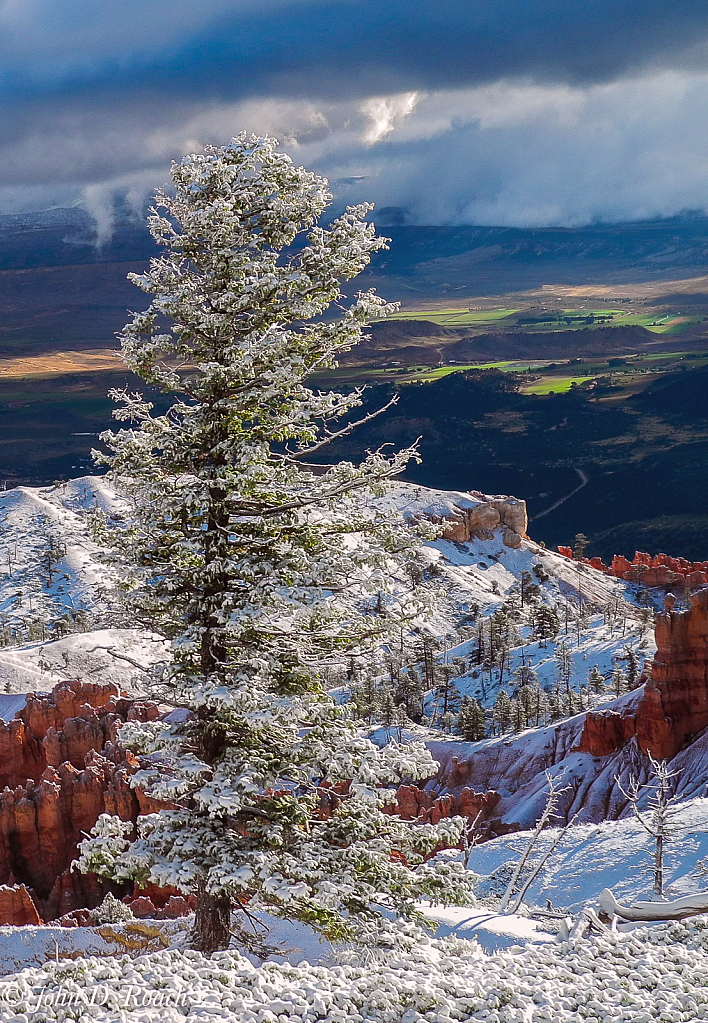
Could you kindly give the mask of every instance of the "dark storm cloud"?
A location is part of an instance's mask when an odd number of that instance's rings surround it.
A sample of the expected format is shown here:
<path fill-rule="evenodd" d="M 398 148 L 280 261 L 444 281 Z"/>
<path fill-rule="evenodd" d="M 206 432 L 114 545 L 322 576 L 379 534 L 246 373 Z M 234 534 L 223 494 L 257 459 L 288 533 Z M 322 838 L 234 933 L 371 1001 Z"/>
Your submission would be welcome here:
<path fill-rule="evenodd" d="M 705 0 L 438 0 L 301 0 L 293 2 L 176 4 L 171 7 L 160 0 L 146 0 L 140 5 L 93 4 L 94 17 L 87 24 L 80 5 L 69 1 L 47 21 L 43 21 L 44 5 L 13 0 L 11 10 L 29 8 L 25 19 L 16 19 L 0 48 L 2 90 L 6 99 L 51 96 L 70 102 L 72 97 L 99 103 L 103 97 L 144 93 L 210 96 L 221 100 L 272 93 L 335 99 L 414 89 L 458 88 L 505 78 L 523 77 L 542 82 L 595 83 L 658 67 L 694 69 L 706 66 L 708 11 Z M 86 46 L 69 43 L 88 31 Z"/>
<path fill-rule="evenodd" d="M 705 0 L 643 2 L 639 0 L 487 0 L 370 0 L 366 2 L 295 3 L 271 17 L 229 18 L 221 20 L 212 31 L 192 40 L 187 49 L 144 70 L 145 81 L 161 80 L 175 73 L 182 87 L 191 88 L 195 82 L 221 96 L 268 89 L 337 98 L 406 90 L 456 88 L 507 78 L 523 77 L 546 82 L 592 83 L 611 79 L 649 67 L 701 67 L 705 65 L 708 13 Z"/>
<path fill-rule="evenodd" d="M 210 141 L 222 143 L 242 129 L 279 135 L 301 162 L 343 182 L 341 193 L 405 207 L 417 222 L 575 222 L 584 218 L 626 216 L 705 205 L 708 185 L 708 143 L 701 128 L 708 115 L 708 19 L 707 0 L 319 0 L 0 0 L 0 209 L 36 208 L 50 202 L 84 201 L 109 233 L 113 191 L 121 191 L 137 209 L 150 186 L 164 182 L 169 161 Z"/>

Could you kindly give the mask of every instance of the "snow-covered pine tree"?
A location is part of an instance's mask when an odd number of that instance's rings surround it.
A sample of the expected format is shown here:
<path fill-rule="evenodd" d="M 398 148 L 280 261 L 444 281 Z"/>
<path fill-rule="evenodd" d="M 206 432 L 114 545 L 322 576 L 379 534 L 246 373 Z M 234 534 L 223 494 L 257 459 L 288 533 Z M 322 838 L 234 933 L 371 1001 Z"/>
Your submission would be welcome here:
<path fill-rule="evenodd" d="M 312 390 L 304 381 L 358 341 L 366 321 L 388 307 L 370 290 L 345 303 L 340 285 L 358 275 L 384 243 L 365 219 L 369 205 L 351 207 L 326 229 L 319 224 L 332 200 L 326 180 L 294 165 L 272 139 L 241 136 L 224 148 L 211 147 L 172 166 L 174 196 L 159 192 L 148 224 L 163 253 L 132 281 L 152 298 L 147 311 L 134 315 L 121 334 L 125 364 L 153 387 L 175 398 L 164 416 L 139 394 L 116 390 L 117 418 L 131 426 L 103 436 L 112 477 L 133 502 L 135 526 L 115 530 L 114 543 L 134 566 L 133 604 L 140 620 L 171 640 L 172 655 L 152 693 L 190 712 L 183 723 L 131 723 L 121 731 L 121 741 L 152 758 L 133 781 L 173 807 L 140 819 L 137 840 L 128 844 L 122 823 L 105 815 L 82 846 L 80 866 L 118 878 L 134 876 L 197 894 L 194 946 L 207 952 L 229 944 L 232 910 L 252 918 L 260 910 L 305 922 L 334 939 L 352 936 L 361 921 L 371 934 L 382 907 L 410 916 L 417 898 L 460 903 L 468 899 L 462 868 L 425 863 L 439 842 L 455 845 L 463 832 L 461 819 L 421 828 L 383 812 L 400 781 L 431 777 L 437 767 L 423 745 L 377 747 L 360 735 L 320 682 L 323 667 L 376 644 L 416 610 L 406 568 L 420 555 L 421 536 L 372 501 L 415 455 L 411 448 L 389 457 L 373 452 L 359 466 L 343 461 L 314 474 L 302 461 L 351 428 L 342 418 L 361 402 L 361 391 L 344 394 Z M 399 593 L 381 597 L 398 564 Z M 403 606 L 406 578 L 412 607 Z"/>
<path fill-rule="evenodd" d="M 593 665 L 588 674 L 587 681 L 588 686 L 591 692 L 597 695 L 603 694 L 605 692 L 606 688 L 604 676 L 597 665 Z"/>
<path fill-rule="evenodd" d="M 627 666 L 626 672 L 628 689 L 631 690 L 636 687 L 640 672 L 639 659 L 638 655 L 635 649 L 628 645 L 625 647 L 624 656 Z"/>
<path fill-rule="evenodd" d="M 522 663 L 515 670 L 513 676 L 515 684 L 519 689 L 525 686 L 532 686 L 538 683 L 538 675 L 532 664 Z"/>
<path fill-rule="evenodd" d="M 573 670 L 573 661 L 569 646 L 565 641 L 561 641 L 556 648 L 555 654 L 556 666 L 556 677 L 559 685 L 563 686 L 567 695 L 570 695 L 570 686 Z"/>
<path fill-rule="evenodd" d="M 501 734 L 510 728 L 512 719 L 512 705 L 509 697 L 505 690 L 499 690 L 493 710 L 493 720 L 498 727 Z"/>
<path fill-rule="evenodd" d="M 627 676 L 619 664 L 616 663 L 612 671 L 611 684 L 615 696 L 618 697 L 622 695 L 628 691 L 628 687 Z"/>
<path fill-rule="evenodd" d="M 464 740 L 474 742 L 484 739 L 486 734 L 486 717 L 483 707 L 476 699 L 463 696 L 457 720 L 457 729 Z"/>

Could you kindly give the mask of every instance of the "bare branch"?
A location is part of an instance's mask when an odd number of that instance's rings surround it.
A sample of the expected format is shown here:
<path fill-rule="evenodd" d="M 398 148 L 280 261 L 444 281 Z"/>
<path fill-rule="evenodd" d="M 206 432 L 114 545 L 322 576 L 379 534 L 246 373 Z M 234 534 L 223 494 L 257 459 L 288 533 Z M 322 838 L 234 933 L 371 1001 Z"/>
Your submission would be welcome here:
<path fill-rule="evenodd" d="M 368 423 L 379 416 L 390 408 L 398 403 L 400 396 L 396 394 L 383 406 L 373 412 L 369 413 L 355 422 L 348 424 L 340 430 L 332 433 L 328 433 L 322 440 L 306 448 L 293 452 L 287 451 L 286 454 L 290 460 L 295 461 L 299 460 L 311 454 L 324 447 L 333 441 L 347 435 L 357 428 Z"/>

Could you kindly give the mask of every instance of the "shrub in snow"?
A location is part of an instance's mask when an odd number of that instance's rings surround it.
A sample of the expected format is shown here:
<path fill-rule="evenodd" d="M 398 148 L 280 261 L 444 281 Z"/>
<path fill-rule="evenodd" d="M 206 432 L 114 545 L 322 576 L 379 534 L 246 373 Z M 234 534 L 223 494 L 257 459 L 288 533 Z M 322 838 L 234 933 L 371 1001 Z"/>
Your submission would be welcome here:
<path fill-rule="evenodd" d="M 132 876 L 197 894 L 195 946 L 205 950 L 227 946 L 232 909 L 246 917 L 261 909 L 308 923 L 334 939 L 375 928 L 381 906 L 409 916 L 418 897 L 460 902 L 468 896 L 460 864 L 426 865 L 426 857 L 439 845 L 460 841 L 462 821 L 444 821 L 438 828 L 412 825 L 383 813 L 399 781 L 431 778 L 437 767 L 422 744 L 380 750 L 358 734 L 324 689 L 325 670 L 379 643 L 421 611 L 417 593 L 383 599 L 392 578 L 407 579 L 420 559 L 421 537 L 395 517 L 367 507 L 366 495 L 380 494 L 416 452 L 371 453 L 360 466 L 340 462 L 315 475 L 302 462 L 352 427 L 341 420 L 361 402 L 361 393 L 314 392 L 304 381 L 358 341 L 365 322 L 388 307 L 371 291 L 342 306 L 341 282 L 354 278 L 383 244 L 365 218 L 370 206 L 351 207 L 327 228 L 319 224 L 332 199 L 325 180 L 294 166 L 271 139 L 242 137 L 173 165 L 174 196 L 159 192 L 149 227 L 164 253 L 132 280 L 152 298 L 149 308 L 133 318 L 121 334 L 124 363 L 153 387 L 177 396 L 167 414 L 157 416 L 142 396 L 119 390 L 116 416 L 131 428 L 103 435 L 113 476 L 134 503 L 134 525 L 114 530 L 113 543 L 133 563 L 135 615 L 171 640 L 173 656 L 153 694 L 193 712 L 183 724 L 131 723 L 121 731 L 121 741 L 153 758 L 133 781 L 174 807 L 140 820 L 134 845 L 103 819 L 82 850 L 81 867 L 116 876 Z"/>
<path fill-rule="evenodd" d="M 422 942 L 406 953 L 396 952 L 380 957 L 375 964 L 320 967 L 301 962 L 297 967 L 270 962 L 258 967 L 235 953 L 219 952 L 208 958 L 197 952 L 169 950 L 133 959 L 127 956 L 46 964 L 0 980 L 0 1023 L 28 1019 L 43 1020 L 90 1019 L 96 1023 L 113 1023 L 119 1016 L 128 1023 L 142 1023 L 159 1018 L 164 1023 L 217 1019 L 229 1023 L 303 1023 L 313 1020 L 390 1023 L 443 1023 L 474 1020 L 489 1023 L 690 1023 L 708 1019 L 708 918 L 622 935 L 610 932 L 595 938 L 529 946 L 488 955 L 474 941 Z"/>
<path fill-rule="evenodd" d="M 92 917 L 95 925 L 99 925 L 107 923 L 118 923 L 133 920 L 134 914 L 130 908 L 110 893 L 108 893 L 101 904 L 92 911 Z"/>

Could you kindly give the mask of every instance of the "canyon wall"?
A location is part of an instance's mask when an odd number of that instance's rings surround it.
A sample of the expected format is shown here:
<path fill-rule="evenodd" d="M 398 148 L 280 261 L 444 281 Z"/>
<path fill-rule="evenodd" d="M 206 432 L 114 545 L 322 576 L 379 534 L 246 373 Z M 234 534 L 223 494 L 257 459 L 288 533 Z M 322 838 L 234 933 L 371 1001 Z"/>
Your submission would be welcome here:
<path fill-rule="evenodd" d="M 48 695 L 31 695 L 13 720 L 0 723 L 0 881 L 0 923 L 26 923 L 60 919 L 67 923 L 82 922 L 81 910 L 98 906 L 109 889 L 125 899 L 137 915 L 179 915 L 189 911 L 190 902 L 174 890 L 131 891 L 70 870 L 80 840 L 104 811 L 130 822 L 159 807 L 129 783 L 139 761 L 116 742 L 117 729 L 124 720 L 153 720 L 161 713 L 155 704 L 122 698 L 115 687 L 66 681 Z M 438 779 L 425 787 L 400 785 L 391 811 L 408 820 L 435 823 L 445 816 L 463 815 L 488 838 L 536 820 L 545 799 L 545 769 L 567 763 L 578 778 L 570 787 L 568 815 L 582 805 L 585 820 L 599 820 L 621 814 L 624 803 L 614 791 L 616 776 L 634 743 L 659 760 L 689 755 L 688 747 L 708 726 L 708 586 L 693 594 L 690 610 L 677 611 L 671 595 L 656 620 L 657 653 L 642 675 L 640 687 L 607 707 L 514 737 L 506 736 L 471 748 L 461 757 L 461 743 L 431 742 L 431 752 L 442 765 Z"/>
<path fill-rule="evenodd" d="M 90 922 L 85 911 L 99 905 L 109 890 L 123 897 L 136 916 L 175 917 L 189 912 L 194 903 L 174 889 L 131 890 L 70 869 L 80 841 L 104 811 L 134 823 L 140 814 L 152 812 L 161 806 L 129 783 L 131 774 L 139 767 L 138 760 L 115 741 L 120 724 L 128 720 L 155 720 L 160 714 L 157 704 L 120 697 L 116 686 L 71 681 L 58 684 L 50 695 L 28 694 L 24 708 L 9 722 L 0 721 L 0 873 L 0 925 L 47 922 L 61 918 L 66 925 Z M 391 811 L 411 820 L 436 823 L 443 817 L 460 815 L 486 822 L 500 798 L 494 792 L 479 794 L 467 788 L 458 797 L 450 794 L 437 798 L 417 786 L 400 786 Z"/>

